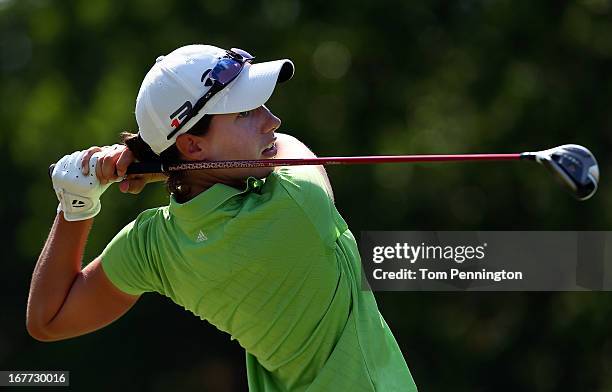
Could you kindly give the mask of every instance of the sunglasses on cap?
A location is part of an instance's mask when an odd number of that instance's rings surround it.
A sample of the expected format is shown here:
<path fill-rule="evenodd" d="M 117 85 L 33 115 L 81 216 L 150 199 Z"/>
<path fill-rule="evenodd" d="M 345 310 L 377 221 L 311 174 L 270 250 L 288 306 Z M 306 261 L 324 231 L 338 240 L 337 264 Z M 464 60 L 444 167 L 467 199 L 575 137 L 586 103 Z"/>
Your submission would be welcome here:
<path fill-rule="evenodd" d="M 252 61 L 256 57 L 241 49 L 235 48 L 231 48 L 217 63 L 211 71 L 207 74 L 208 79 L 206 83 L 212 82 L 212 85 L 206 94 L 199 99 L 185 117 L 174 129 L 167 137 L 169 141 L 188 121 L 199 113 L 199 112 L 211 98 L 238 77 L 243 68 L 245 63 Z"/>

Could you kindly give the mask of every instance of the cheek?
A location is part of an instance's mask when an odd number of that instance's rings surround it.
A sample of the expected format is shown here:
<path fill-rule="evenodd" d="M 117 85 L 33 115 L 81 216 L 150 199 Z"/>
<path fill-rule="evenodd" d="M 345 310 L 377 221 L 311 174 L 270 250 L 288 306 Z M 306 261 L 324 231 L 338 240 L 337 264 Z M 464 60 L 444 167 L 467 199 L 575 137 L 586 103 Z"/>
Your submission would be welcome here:
<path fill-rule="evenodd" d="M 243 132 L 236 132 L 231 134 L 227 134 L 223 142 L 220 146 L 223 154 L 226 158 L 224 159 L 254 159 L 258 157 L 257 145 L 256 141 L 249 132 Z"/>
<path fill-rule="evenodd" d="M 212 146 L 209 156 L 211 160 L 246 159 L 254 159 L 259 158 L 259 141 L 257 132 L 246 123 L 238 125 L 236 124 L 227 125 L 224 129 L 220 127 L 211 142 Z"/>
<path fill-rule="evenodd" d="M 239 159 L 243 157 L 244 142 L 238 137 L 233 137 L 232 135 L 226 134 L 223 138 L 218 138 L 213 141 L 209 156 L 211 160 L 218 160 Z"/>

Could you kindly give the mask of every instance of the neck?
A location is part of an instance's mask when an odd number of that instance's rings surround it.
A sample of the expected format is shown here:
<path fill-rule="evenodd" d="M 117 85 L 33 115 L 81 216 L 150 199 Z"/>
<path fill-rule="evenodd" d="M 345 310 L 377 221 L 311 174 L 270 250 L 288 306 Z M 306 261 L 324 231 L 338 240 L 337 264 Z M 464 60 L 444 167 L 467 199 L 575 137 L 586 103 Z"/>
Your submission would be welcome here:
<path fill-rule="evenodd" d="M 245 180 L 233 178 L 228 178 L 224 176 L 220 176 L 201 170 L 199 171 L 195 171 L 184 177 L 177 180 L 180 185 L 180 191 L 176 190 L 172 190 L 177 202 L 184 203 L 194 198 L 214 185 L 220 183 L 233 187 L 237 189 L 242 189 L 245 185 Z"/>

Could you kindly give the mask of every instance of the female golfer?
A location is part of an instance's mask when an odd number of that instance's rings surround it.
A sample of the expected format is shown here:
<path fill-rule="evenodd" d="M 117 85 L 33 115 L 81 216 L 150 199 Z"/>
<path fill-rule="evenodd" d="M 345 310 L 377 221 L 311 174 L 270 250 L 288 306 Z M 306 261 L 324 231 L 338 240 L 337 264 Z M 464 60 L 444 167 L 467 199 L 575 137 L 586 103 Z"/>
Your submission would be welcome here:
<path fill-rule="evenodd" d="M 307 166 L 198 170 L 153 176 L 124 175 L 129 164 L 135 161 L 185 161 L 247 159 L 308 158 L 315 155 L 296 138 L 276 132 L 282 122 L 264 106 L 278 83 L 292 78 L 294 67 L 288 59 L 254 64 L 252 55 L 238 49 L 225 50 L 205 45 L 189 45 L 159 58 L 145 77 L 136 100 L 137 135 L 122 134 L 124 145 L 92 148 L 63 157 L 52 172 L 53 185 L 59 200 L 58 214 L 34 270 L 27 309 L 27 327 L 30 334 L 40 341 L 55 341 L 88 333 L 111 323 L 131 308 L 143 292 L 159 292 L 236 339 L 245 350 L 249 388 L 254 391 L 413 391 L 417 390 L 401 352 L 378 308 L 372 292 L 360 290 L 360 261 L 355 239 L 334 205 L 332 190 L 323 167 Z M 83 250 L 95 215 L 100 211 L 99 197 L 112 182 L 118 182 L 122 192 L 138 193 L 148 182 L 166 180 L 171 195 L 169 205 L 145 211 L 119 232 L 98 257 L 81 270 Z"/>

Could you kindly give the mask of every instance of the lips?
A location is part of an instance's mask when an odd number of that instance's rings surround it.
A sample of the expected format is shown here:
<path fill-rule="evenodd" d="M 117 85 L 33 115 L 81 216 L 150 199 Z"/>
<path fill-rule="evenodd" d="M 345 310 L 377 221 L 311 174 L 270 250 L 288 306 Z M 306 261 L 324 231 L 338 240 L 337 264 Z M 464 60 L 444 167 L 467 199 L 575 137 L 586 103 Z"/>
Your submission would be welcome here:
<path fill-rule="evenodd" d="M 271 142 L 265 146 L 261 153 L 263 155 L 262 156 L 270 158 L 275 156 L 277 153 L 276 138 Z"/>

